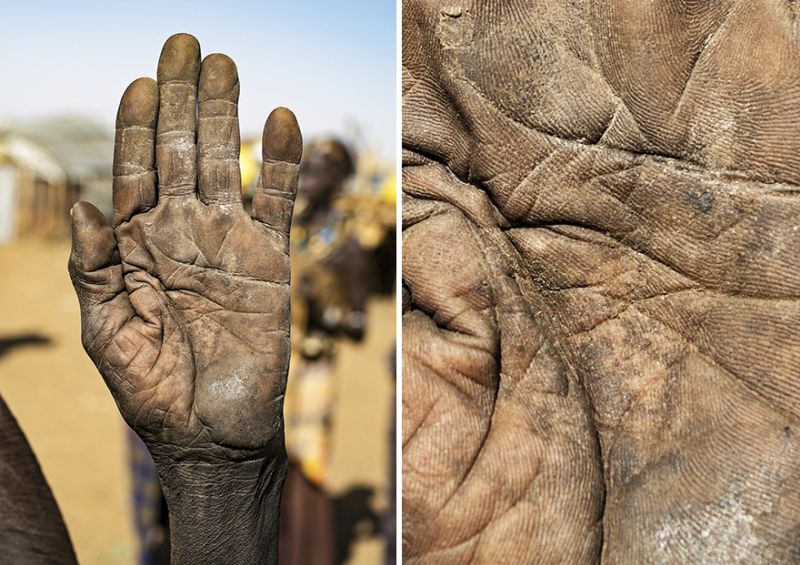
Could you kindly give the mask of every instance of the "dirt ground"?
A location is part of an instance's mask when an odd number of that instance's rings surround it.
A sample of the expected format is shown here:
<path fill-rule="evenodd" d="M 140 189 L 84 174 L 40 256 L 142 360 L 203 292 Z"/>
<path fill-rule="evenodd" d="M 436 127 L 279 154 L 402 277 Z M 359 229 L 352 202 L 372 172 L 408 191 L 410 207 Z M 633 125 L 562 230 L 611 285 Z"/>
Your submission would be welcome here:
<path fill-rule="evenodd" d="M 24 430 L 60 506 L 80 562 L 85 565 L 133 565 L 136 548 L 130 502 L 130 483 L 126 455 L 125 426 L 106 387 L 80 345 L 78 306 L 66 272 L 68 245 L 26 242 L 0 247 L 0 391 Z M 336 500 L 339 539 L 353 538 L 346 562 L 353 565 L 381 564 L 384 544 L 375 527 L 387 500 L 389 422 L 393 387 L 388 360 L 395 339 L 394 298 L 373 301 L 369 311 L 370 333 L 364 345 L 343 345 L 337 367 L 339 390 L 330 488 Z"/>

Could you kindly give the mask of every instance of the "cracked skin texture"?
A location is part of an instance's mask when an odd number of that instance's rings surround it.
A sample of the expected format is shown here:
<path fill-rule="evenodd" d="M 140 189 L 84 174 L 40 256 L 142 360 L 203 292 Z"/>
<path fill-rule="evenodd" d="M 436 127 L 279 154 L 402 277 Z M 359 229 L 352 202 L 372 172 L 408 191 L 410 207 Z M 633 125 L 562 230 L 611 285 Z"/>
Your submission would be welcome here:
<path fill-rule="evenodd" d="M 403 337 L 403 548 L 408 563 L 794 563 L 800 560 L 800 203 L 800 12 L 793 1 L 640 2 L 631 0 L 571 1 L 472 0 L 459 3 L 406 0 L 403 7 Z"/>

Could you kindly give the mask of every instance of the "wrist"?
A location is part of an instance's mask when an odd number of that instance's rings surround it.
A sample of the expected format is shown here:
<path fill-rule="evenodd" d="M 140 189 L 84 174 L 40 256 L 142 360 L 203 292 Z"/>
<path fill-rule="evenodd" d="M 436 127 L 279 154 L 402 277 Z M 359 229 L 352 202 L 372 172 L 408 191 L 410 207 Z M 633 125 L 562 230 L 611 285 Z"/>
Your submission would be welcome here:
<path fill-rule="evenodd" d="M 278 536 L 280 497 L 286 472 L 286 458 L 284 451 L 279 456 L 241 461 L 176 461 L 153 455 L 169 510 L 172 564 L 190 563 L 194 564 L 217 563 L 277 563 Z"/>

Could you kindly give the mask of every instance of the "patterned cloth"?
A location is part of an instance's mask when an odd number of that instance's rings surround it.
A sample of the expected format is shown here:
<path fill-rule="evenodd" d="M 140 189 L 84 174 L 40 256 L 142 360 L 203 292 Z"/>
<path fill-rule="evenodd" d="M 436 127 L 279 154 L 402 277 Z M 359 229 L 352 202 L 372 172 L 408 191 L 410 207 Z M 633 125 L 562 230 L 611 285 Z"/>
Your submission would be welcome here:
<path fill-rule="evenodd" d="M 329 460 L 331 425 L 335 396 L 334 366 L 331 358 L 324 357 L 316 360 L 296 359 L 288 381 L 285 399 L 286 437 L 287 452 L 290 460 L 296 462 L 307 479 L 318 486 L 325 486 Z"/>
<path fill-rule="evenodd" d="M 128 438 L 130 464 L 132 483 L 132 499 L 134 514 L 134 523 L 139 543 L 137 562 L 140 565 L 156 565 L 169 562 L 163 560 L 164 547 L 168 533 L 166 528 L 167 514 L 156 470 L 150 454 L 146 446 L 134 431 L 129 429 L 125 432 Z"/>

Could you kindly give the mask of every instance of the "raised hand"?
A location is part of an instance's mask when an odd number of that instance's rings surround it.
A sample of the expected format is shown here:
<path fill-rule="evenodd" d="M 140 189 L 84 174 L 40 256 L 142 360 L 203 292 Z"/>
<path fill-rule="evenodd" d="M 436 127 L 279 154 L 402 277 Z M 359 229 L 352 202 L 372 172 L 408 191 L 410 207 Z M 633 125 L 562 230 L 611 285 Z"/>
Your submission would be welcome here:
<path fill-rule="evenodd" d="M 81 307 L 83 344 L 109 387 L 127 423 L 145 440 L 158 466 L 173 521 L 188 520 L 196 531 L 193 516 L 174 516 L 196 485 L 217 489 L 223 506 L 237 497 L 216 482 L 223 479 L 248 485 L 238 492 L 249 509 L 257 508 L 280 488 L 284 466 L 282 403 L 289 361 L 289 231 L 303 141 L 293 113 L 281 107 L 267 118 L 263 139 L 263 167 L 251 218 L 242 207 L 239 163 L 240 142 L 237 109 L 239 85 L 235 63 L 225 55 L 211 54 L 201 62 L 199 44 L 194 37 L 180 33 L 166 41 L 159 61 L 157 82 L 146 78 L 135 80 L 123 95 L 118 113 L 114 161 L 114 218 L 110 226 L 94 206 L 81 201 L 73 209 L 73 249 L 69 268 Z M 222 515 L 200 491 L 191 503 Z M 198 554 L 184 553 L 179 534 L 177 558 L 194 561 Z M 270 533 L 249 532 L 267 538 L 278 524 L 269 524 Z"/>

